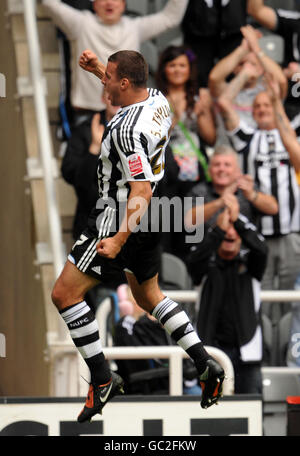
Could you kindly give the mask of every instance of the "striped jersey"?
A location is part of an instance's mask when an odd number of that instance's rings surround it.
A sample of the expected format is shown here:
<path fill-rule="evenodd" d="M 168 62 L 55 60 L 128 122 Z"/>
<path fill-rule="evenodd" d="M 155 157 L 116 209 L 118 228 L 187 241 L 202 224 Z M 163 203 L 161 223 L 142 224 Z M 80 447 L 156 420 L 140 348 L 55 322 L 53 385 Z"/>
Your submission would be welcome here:
<path fill-rule="evenodd" d="M 158 89 L 148 89 L 149 97 L 144 101 L 121 108 L 106 127 L 103 137 L 98 167 L 98 183 L 99 195 L 102 200 L 113 199 L 119 202 L 123 202 L 127 200 L 130 188 L 129 181 L 150 181 L 153 191 L 164 174 L 164 161 L 165 149 L 169 140 L 169 132 L 171 125 L 170 108 L 167 100 Z"/>
<path fill-rule="evenodd" d="M 227 132 L 236 151 L 242 154 L 242 168 L 244 173 L 252 175 L 259 189 L 266 194 L 271 194 L 277 199 L 279 208 L 278 214 L 272 216 L 266 215 L 261 216 L 259 229 L 264 236 L 277 236 L 300 231 L 300 205 L 299 188 L 296 177 L 295 171 L 290 162 L 289 154 L 282 142 L 280 135 L 279 130 L 275 129 L 271 130 L 261 130 L 252 128 L 241 122 L 235 131 Z M 300 135 L 300 115 L 293 120 L 292 124 L 298 136 Z"/>

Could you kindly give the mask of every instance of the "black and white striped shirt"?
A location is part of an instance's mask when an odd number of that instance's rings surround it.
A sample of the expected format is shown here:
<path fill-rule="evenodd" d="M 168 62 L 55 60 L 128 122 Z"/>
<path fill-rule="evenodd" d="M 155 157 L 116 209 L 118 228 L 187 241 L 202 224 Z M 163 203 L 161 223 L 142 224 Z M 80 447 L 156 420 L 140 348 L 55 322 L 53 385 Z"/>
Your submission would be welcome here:
<path fill-rule="evenodd" d="M 128 195 L 130 181 L 150 181 L 153 189 L 164 174 L 164 161 L 165 149 L 169 140 L 169 132 L 171 125 L 170 108 L 167 99 L 157 89 L 148 89 L 149 96 L 146 101 L 138 103 L 121 108 L 107 126 L 103 136 L 98 168 L 98 180 L 99 196 L 104 200 L 111 198 L 119 202 L 126 202 Z"/>
<path fill-rule="evenodd" d="M 273 216 L 265 215 L 261 217 L 260 226 L 260 230 L 264 236 L 277 236 L 300 231 L 300 205 L 299 188 L 296 177 L 295 171 L 290 162 L 289 155 L 282 142 L 279 131 L 275 129 L 269 131 L 265 130 L 253 129 L 242 122 L 239 125 L 233 132 L 227 132 L 236 151 L 242 154 L 242 169 L 245 174 L 251 174 L 254 178 L 256 183 L 261 191 L 267 194 L 271 194 L 277 199 L 279 207 L 279 213 Z M 296 128 L 297 136 L 299 136 L 299 126 L 300 116 L 296 117 L 293 123 L 293 127 Z"/>
<path fill-rule="evenodd" d="M 300 62 L 300 11 L 295 11 L 280 9 L 276 9 L 277 19 L 277 26 L 275 32 L 280 35 L 284 38 L 285 53 L 283 66 L 287 66 L 292 61 Z"/>

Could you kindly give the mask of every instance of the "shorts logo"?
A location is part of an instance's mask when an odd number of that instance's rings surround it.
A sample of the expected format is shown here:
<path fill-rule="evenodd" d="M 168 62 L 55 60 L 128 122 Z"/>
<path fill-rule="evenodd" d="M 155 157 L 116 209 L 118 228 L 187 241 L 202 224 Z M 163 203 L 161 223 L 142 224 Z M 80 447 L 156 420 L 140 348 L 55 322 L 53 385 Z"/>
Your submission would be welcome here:
<path fill-rule="evenodd" d="M 128 158 L 128 162 L 131 175 L 133 177 L 143 172 L 143 168 L 141 158 L 138 154 L 133 154 Z"/>
<path fill-rule="evenodd" d="M 101 266 L 96 266 L 92 268 L 92 271 L 96 272 L 97 274 L 101 275 Z"/>

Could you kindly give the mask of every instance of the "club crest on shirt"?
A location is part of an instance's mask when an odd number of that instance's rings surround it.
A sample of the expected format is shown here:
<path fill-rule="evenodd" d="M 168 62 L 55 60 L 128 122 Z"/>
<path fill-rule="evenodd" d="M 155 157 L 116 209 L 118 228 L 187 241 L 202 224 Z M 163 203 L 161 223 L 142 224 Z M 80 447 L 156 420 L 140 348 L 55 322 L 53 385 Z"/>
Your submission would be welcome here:
<path fill-rule="evenodd" d="M 143 168 L 141 158 L 138 154 L 133 154 L 128 157 L 128 163 L 130 172 L 132 177 L 142 173 L 143 172 Z"/>

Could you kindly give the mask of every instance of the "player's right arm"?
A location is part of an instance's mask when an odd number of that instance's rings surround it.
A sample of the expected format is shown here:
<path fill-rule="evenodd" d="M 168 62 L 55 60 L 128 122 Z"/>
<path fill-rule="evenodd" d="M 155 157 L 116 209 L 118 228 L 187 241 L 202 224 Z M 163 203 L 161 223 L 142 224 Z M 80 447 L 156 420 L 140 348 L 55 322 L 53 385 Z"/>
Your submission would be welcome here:
<path fill-rule="evenodd" d="M 100 240 L 97 245 L 97 253 L 107 258 L 114 259 L 118 254 L 130 235 L 139 224 L 149 205 L 152 195 L 152 191 L 150 181 L 129 181 L 130 190 L 124 216 L 118 231 L 114 236 Z"/>

